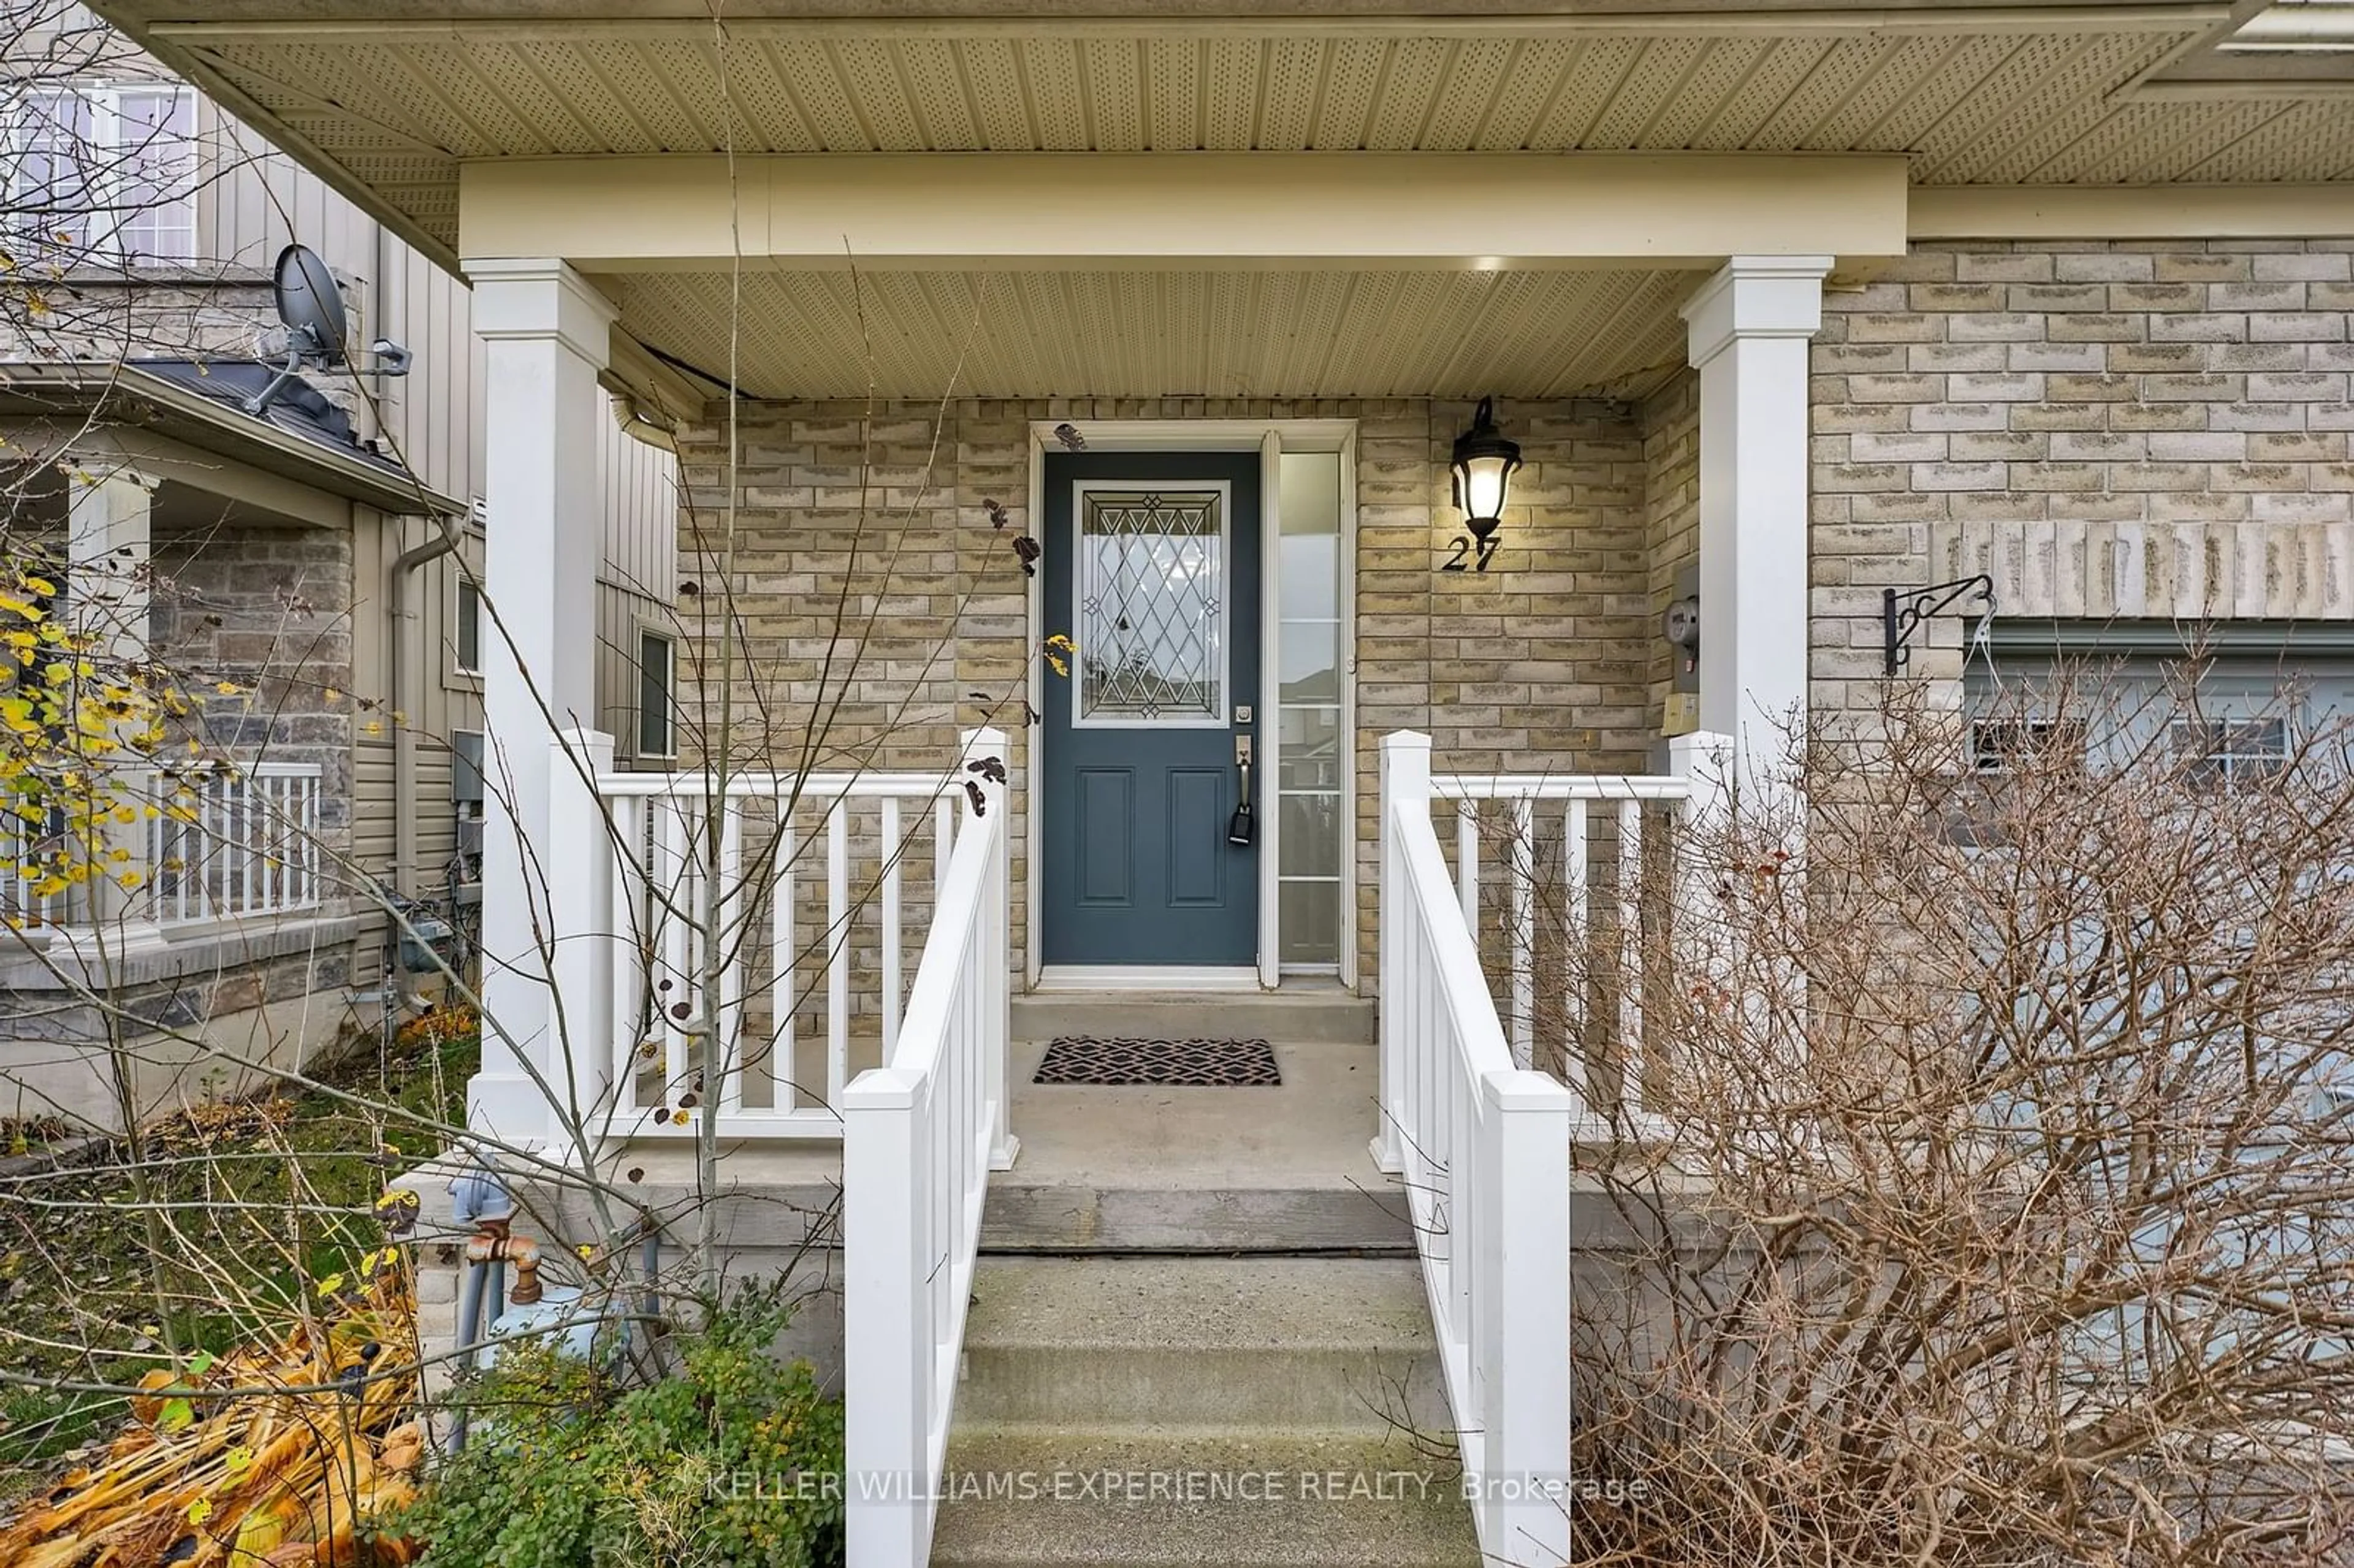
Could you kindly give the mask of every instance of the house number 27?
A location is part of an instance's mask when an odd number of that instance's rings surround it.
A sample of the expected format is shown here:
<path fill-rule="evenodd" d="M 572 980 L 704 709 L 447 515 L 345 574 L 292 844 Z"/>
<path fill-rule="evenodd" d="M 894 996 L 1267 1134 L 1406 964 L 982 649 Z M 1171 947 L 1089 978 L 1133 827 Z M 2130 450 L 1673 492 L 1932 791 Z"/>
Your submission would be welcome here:
<path fill-rule="evenodd" d="M 1483 573 L 1487 571 L 1500 546 L 1500 540 L 1493 535 L 1475 541 L 1468 535 L 1458 535 L 1450 542 L 1454 553 L 1439 568 L 1444 571 L 1458 572 L 1471 570 Z"/>

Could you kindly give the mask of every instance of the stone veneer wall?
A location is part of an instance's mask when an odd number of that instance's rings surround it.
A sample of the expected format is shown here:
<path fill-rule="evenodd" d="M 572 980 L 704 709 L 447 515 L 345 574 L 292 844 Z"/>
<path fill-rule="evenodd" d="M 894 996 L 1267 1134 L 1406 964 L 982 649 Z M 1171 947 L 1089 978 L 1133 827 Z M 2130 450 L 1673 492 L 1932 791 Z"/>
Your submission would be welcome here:
<path fill-rule="evenodd" d="M 191 531 L 158 534 L 153 544 L 150 638 L 157 661 L 197 707 L 189 732 L 238 759 L 318 763 L 326 917 L 274 927 L 183 932 L 166 948 L 14 948 L 0 954 L 0 1078 L 28 1096 L 27 1105 L 119 1130 L 121 1119 L 110 1047 L 125 1046 L 130 1094 L 143 1114 L 206 1096 L 241 1092 L 270 1071 L 294 1067 L 344 1027 L 355 922 L 340 916 L 342 872 L 353 845 L 353 541 L 349 531 L 224 523 Z M 214 689 L 222 681 L 242 689 L 232 694 Z"/>
<path fill-rule="evenodd" d="M 1027 530 L 1029 420 L 1320 418 L 1359 420 L 1356 721 L 1360 963 L 1372 978 L 1378 736 L 1402 726 L 1431 732 L 1438 768 L 1463 772 L 1639 769 L 1650 721 L 1644 440 L 1631 409 L 1586 401 L 1504 405 L 1498 414 L 1525 450 L 1502 549 L 1488 573 L 1445 573 L 1449 447 L 1471 406 L 1416 399 L 1312 402 L 1058 399 L 887 406 L 869 413 L 858 403 L 762 403 L 740 410 L 734 581 L 758 718 L 736 726 L 739 747 L 788 767 L 809 729 L 821 681 L 832 715 L 815 754 L 820 767 L 937 765 L 962 726 L 1018 716 L 1026 648 L 1026 582 L 983 507 L 989 498 L 1008 508 L 1011 532 Z M 708 422 L 682 431 L 682 580 L 716 582 L 719 514 L 728 497 L 725 428 Z M 695 675 L 716 653 L 716 598 L 687 600 L 689 729 L 716 723 L 716 703 Z M 1014 729 L 1016 881 L 1026 887 L 1023 814 L 1029 787 L 1026 736 Z"/>
<path fill-rule="evenodd" d="M 2354 241 L 2262 242 L 1924 245 L 1862 289 L 1830 292 L 1813 355 L 1813 700 L 1818 709 L 1861 711 L 1875 703 L 1882 659 L 1881 590 L 1991 570 L 2002 616 L 2354 619 L 2354 465 L 2348 462 L 2354 362 Z M 1951 676 L 1959 667 L 1959 622 L 1947 621 L 1919 673 Z"/>
<path fill-rule="evenodd" d="M 349 530 L 225 523 L 192 532 L 160 534 L 154 542 L 151 638 L 158 658 L 201 704 L 200 733 L 207 745 L 246 760 L 318 764 L 322 769 L 321 829 L 331 885 L 352 844 L 354 715 L 352 710 L 354 585 L 353 539 Z M 212 689 L 221 680 L 243 688 L 232 694 Z M 391 715 L 374 715 L 368 721 L 391 729 Z"/>

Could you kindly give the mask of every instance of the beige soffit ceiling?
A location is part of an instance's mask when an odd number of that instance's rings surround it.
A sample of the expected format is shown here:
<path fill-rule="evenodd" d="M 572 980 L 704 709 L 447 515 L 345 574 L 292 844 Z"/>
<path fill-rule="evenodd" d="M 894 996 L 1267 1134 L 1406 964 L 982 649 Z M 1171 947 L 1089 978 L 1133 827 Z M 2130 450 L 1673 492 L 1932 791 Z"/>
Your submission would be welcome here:
<path fill-rule="evenodd" d="M 630 331 L 709 376 L 724 376 L 730 362 L 730 320 L 740 323 L 735 357 L 744 391 L 765 397 L 854 397 L 873 389 L 888 397 L 1103 395 L 1159 397 L 1556 396 L 1593 391 L 1638 397 L 1659 387 L 1684 363 L 1684 327 L 1675 310 L 1704 274 L 1635 270 L 1603 272 L 1331 271 L 745 273 L 740 311 L 731 316 L 729 279 L 716 273 L 643 273 L 598 279 L 620 304 Z"/>
<path fill-rule="evenodd" d="M 1650 150 L 1891 152 L 1907 154 L 1916 185 L 2319 181 L 2354 176 L 2354 99 L 2279 97 L 2144 101 L 2133 86 L 2227 24 L 2223 5 L 2105 6 L 1787 15 L 1430 19 L 1380 27 L 1075 22 L 1055 25 L 734 22 L 722 49 L 708 25 L 663 21 L 162 23 L 143 30 L 151 44 L 374 197 L 446 258 L 457 236 L 457 165 L 462 158 L 737 151 Z"/>

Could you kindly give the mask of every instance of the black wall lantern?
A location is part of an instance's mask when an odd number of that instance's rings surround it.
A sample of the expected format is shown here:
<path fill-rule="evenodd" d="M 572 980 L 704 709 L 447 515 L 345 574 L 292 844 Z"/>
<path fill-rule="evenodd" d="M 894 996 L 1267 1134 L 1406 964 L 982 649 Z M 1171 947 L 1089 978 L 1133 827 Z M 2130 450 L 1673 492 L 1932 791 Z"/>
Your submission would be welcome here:
<path fill-rule="evenodd" d="M 1521 447 L 1501 434 L 1493 419 L 1492 397 L 1482 397 L 1478 407 L 1471 428 L 1455 439 L 1452 450 L 1453 500 L 1473 538 L 1484 545 L 1499 526 L 1507 501 L 1511 475 L 1521 464 Z"/>

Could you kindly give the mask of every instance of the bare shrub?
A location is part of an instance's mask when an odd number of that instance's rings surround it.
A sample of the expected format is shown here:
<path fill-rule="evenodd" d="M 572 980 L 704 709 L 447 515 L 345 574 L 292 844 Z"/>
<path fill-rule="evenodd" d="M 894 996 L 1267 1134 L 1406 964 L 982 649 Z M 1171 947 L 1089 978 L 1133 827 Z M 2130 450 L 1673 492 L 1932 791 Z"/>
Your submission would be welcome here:
<path fill-rule="evenodd" d="M 2080 672 L 1974 720 L 1898 701 L 1857 731 L 1793 746 L 1778 779 L 1682 828 L 1644 924 L 1674 976 L 1645 1010 L 1656 1123 L 1619 1117 L 1619 1140 L 1580 1190 L 1575 1537 L 1582 1563 L 2302 1564 L 2346 1559 L 2354 1458 L 2354 1160 L 2347 1123 L 2354 1092 L 2354 779 L 2343 726 L 2301 726 L 2294 691 L 2241 732 L 2201 712 L 2190 685 L 2150 698 Z"/>

